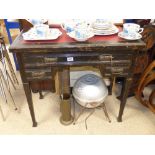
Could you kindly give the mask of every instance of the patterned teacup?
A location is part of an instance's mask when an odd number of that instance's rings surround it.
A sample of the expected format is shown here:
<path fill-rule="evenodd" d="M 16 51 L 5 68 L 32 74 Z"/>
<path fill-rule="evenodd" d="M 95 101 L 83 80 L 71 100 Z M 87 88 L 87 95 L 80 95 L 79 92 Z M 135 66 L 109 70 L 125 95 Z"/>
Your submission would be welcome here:
<path fill-rule="evenodd" d="M 79 28 L 75 29 L 75 37 L 77 38 L 81 38 L 82 39 L 87 38 L 88 34 L 88 29 L 84 28 Z"/>
<path fill-rule="evenodd" d="M 89 34 L 90 30 L 90 26 L 87 22 L 83 21 L 84 22 L 80 22 L 76 24 L 75 31 L 75 37 L 80 38 L 87 38 Z"/>
<path fill-rule="evenodd" d="M 143 32 L 143 28 L 140 28 L 140 25 L 133 23 L 126 23 L 124 24 L 123 25 L 123 33 L 127 35 L 131 35 L 129 36 L 134 35 L 137 33 L 142 33 Z"/>
<path fill-rule="evenodd" d="M 68 33 L 74 31 L 75 23 L 73 20 L 69 20 L 65 21 L 65 22 L 61 24 L 62 29 L 63 29 Z"/>
<path fill-rule="evenodd" d="M 35 25 L 34 27 L 38 36 L 41 37 L 47 37 L 48 34 L 50 30 L 48 25 L 44 24 L 37 24 L 39 25 Z"/>

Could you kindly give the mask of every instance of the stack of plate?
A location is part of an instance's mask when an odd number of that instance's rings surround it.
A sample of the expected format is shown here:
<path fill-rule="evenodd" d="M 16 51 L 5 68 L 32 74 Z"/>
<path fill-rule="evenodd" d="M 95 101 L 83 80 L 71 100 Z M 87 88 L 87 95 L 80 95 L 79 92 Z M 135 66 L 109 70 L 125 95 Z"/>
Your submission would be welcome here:
<path fill-rule="evenodd" d="M 96 21 L 92 23 L 92 25 L 93 31 L 95 35 L 110 35 L 118 33 L 119 29 L 113 24 L 110 22 L 103 20 L 96 20 Z"/>

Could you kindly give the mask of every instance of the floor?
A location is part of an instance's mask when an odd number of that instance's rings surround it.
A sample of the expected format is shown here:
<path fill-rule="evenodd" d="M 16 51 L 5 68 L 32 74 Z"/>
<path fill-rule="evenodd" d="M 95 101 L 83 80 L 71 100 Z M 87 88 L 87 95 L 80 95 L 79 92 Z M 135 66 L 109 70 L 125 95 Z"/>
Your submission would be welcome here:
<path fill-rule="evenodd" d="M 81 116 L 76 125 L 70 124 L 72 125 L 66 126 L 62 125 L 59 120 L 61 115 L 59 107 L 60 101 L 59 97 L 56 93 L 54 94 L 47 92 L 44 93 L 44 99 L 40 100 L 38 94 L 33 94 L 34 107 L 38 124 L 38 127 L 33 128 L 27 103 L 23 89 L 20 79 L 20 74 L 16 71 L 17 76 L 20 82 L 21 83 L 17 86 L 15 91 L 12 87 L 11 91 L 17 106 L 18 106 L 18 111 L 15 111 L 10 97 L 8 96 L 9 105 L 5 103 L 2 97 L 0 99 L 0 103 L 2 107 L 6 120 L 4 122 L 0 114 L 0 134 L 50 134 L 54 134 L 84 135 L 96 135 L 100 134 L 105 135 L 136 135 L 134 134 L 150 135 L 155 134 L 155 115 L 142 105 L 133 97 L 128 98 L 126 107 L 125 108 L 123 118 L 123 122 L 118 123 L 116 119 L 118 114 L 119 108 L 119 101 L 116 97 L 120 91 L 121 85 L 116 85 L 116 88 L 112 95 L 107 97 L 105 101 L 110 118 L 112 122 L 110 123 L 107 121 L 103 112 L 102 109 L 96 109 L 95 113 L 87 120 L 87 131 L 85 125 L 85 119 L 91 111 L 86 109 L 86 112 Z M 149 93 L 155 86 L 151 86 L 145 89 L 145 94 L 149 94 Z M 79 105 L 76 105 L 76 115 L 79 113 L 80 109 Z"/>

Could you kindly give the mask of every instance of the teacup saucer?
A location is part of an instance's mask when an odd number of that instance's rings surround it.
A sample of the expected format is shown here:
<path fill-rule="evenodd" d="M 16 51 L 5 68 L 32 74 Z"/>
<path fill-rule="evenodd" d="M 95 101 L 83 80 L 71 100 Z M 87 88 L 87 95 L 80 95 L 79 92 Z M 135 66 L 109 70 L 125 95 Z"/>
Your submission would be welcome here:
<path fill-rule="evenodd" d="M 138 40 L 142 38 L 142 35 L 138 33 L 134 33 L 134 35 L 128 35 L 122 31 L 123 32 L 119 32 L 118 35 L 120 37 L 127 40 Z"/>
<path fill-rule="evenodd" d="M 87 40 L 93 37 L 94 35 L 94 33 L 90 31 L 89 33 L 88 31 L 86 38 L 80 38 L 75 35 L 75 31 L 73 31 L 66 34 L 77 41 L 82 42 Z"/>
<path fill-rule="evenodd" d="M 48 33 L 44 36 L 42 36 L 38 35 L 35 28 L 34 27 L 32 28 L 28 31 L 22 34 L 24 40 L 30 41 L 41 40 L 54 40 L 58 38 L 58 37 L 62 35 L 62 33 L 59 29 L 55 28 L 51 28 L 49 29 L 49 33 Z"/>

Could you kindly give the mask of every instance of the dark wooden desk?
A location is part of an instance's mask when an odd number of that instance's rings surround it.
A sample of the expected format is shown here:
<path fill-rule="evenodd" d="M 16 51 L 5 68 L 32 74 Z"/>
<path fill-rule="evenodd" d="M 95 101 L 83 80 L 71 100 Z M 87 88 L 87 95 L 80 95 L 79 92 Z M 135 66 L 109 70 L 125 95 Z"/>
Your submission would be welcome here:
<path fill-rule="evenodd" d="M 54 41 L 36 42 L 28 42 L 24 41 L 22 37 L 22 33 L 18 36 L 10 47 L 10 52 L 16 53 L 18 61 L 20 67 L 20 71 L 23 84 L 29 107 L 33 123 L 33 126 L 37 126 L 37 123 L 35 117 L 32 99 L 31 88 L 30 83 L 33 81 L 51 80 L 51 81 L 54 86 L 54 76 L 57 70 L 59 72 L 60 78 L 59 78 L 61 89 L 60 93 L 62 97 L 61 110 L 62 115 L 61 118 L 61 122 L 64 124 L 70 124 L 73 119 L 71 115 L 70 100 L 70 87 L 69 78 L 70 66 L 93 66 L 99 68 L 101 72 L 102 76 L 111 78 L 116 77 L 124 77 L 124 82 L 123 87 L 121 93 L 121 100 L 119 112 L 117 121 L 122 122 L 122 117 L 127 98 L 130 85 L 132 81 L 135 59 L 140 55 L 146 52 L 145 48 L 145 44 L 142 40 L 134 41 L 126 41 L 117 37 L 117 35 L 109 36 L 96 36 L 85 42 L 77 42 L 67 36 L 64 31 L 61 30 L 64 34 Z"/>

